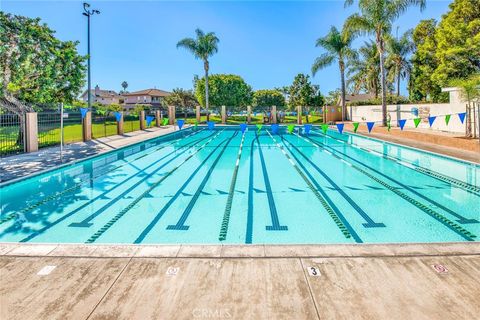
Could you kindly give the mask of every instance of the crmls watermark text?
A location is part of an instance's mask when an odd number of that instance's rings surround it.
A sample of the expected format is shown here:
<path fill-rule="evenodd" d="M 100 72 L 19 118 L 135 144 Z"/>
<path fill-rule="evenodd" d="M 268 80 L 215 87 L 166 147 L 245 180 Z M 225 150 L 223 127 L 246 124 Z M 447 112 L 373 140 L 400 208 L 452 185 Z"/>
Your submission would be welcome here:
<path fill-rule="evenodd" d="M 229 309 L 219 309 L 201 308 L 197 308 L 192 311 L 192 314 L 194 318 L 199 319 L 228 319 L 232 318 L 232 316 Z"/>

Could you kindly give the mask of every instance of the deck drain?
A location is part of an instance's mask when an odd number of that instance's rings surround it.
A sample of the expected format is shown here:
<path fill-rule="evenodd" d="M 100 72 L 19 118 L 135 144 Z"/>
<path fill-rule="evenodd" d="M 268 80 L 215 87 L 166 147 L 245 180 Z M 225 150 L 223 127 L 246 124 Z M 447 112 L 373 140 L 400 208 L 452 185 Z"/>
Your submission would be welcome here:
<path fill-rule="evenodd" d="M 48 275 L 57 267 L 52 265 L 48 265 L 44 267 L 36 274 L 42 276 Z"/>

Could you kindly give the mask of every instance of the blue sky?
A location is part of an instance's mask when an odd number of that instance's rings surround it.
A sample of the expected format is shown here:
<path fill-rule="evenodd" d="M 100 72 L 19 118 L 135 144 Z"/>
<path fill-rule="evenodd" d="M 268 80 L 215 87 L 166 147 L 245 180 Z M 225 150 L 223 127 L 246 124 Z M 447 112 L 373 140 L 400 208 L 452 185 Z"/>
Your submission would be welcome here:
<path fill-rule="evenodd" d="M 265 2 L 247 1 L 176 1 L 91 1 L 92 8 L 100 10 L 101 14 L 92 18 L 92 85 L 99 84 L 102 88 L 120 90 L 122 81 L 128 81 L 130 91 L 153 87 L 170 90 L 176 87 L 191 88 L 194 74 L 203 75 L 203 64 L 183 49 L 176 49 L 176 44 L 181 38 L 194 35 L 195 28 L 199 27 L 205 31 L 214 31 L 220 39 L 219 53 L 211 58 L 211 73 L 231 73 L 241 75 L 255 90 L 289 85 L 297 73 L 309 73 L 312 62 L 322 51 L 314 46 L 316 39 L 326 34 L 332 24 L 340 28 L 347 17 L 356 11 L 356 4 L 345 9 L 342 1 L 269 1 Z M 86 18 L 82 14 L 82 1 L 9 1 L 1 0 L 0 5 L 2 11 L 33 17 L 39 17 L 53 29 L 61 40 L 79 40 L 79 52 L 86 55 Z M 401 33 L 414 26 L 422 19 L 439 18 L 448 11 L 449 1 L 428 1 L 426 10 L 422 12 L 417 8 L 412 8 L 395 23 Z M 338 65 L 334 64 L 318 73 L 313 79 L 313 83 L 319 84 L 323 95 L 339 87 Z M 357 39 L 353 45 L 358 46 L 366 39 Z"/>

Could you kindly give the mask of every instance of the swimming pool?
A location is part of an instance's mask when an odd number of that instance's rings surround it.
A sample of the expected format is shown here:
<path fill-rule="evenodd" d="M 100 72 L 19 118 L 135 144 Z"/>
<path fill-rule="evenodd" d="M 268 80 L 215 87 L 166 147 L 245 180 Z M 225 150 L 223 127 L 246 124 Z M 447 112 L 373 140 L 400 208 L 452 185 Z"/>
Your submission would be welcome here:
<path fill-rule="evenodd" d="M 315 127 L 307 136 L 299 126 L 294 134 L 289 134 L 282 126 L 277 134 L 272 134 L 270 126 L 265 126 L 259 131 L 252 126 L 243 134 L 238 127 L 190 128 L 98 156 L 26 179 L 0 186 L 0 242 L 83 243 L 235 243 L 298 244 L 478 241 L 480 230 L 480 166 L 356 135 L 329 130 L 326 135 Z"/>

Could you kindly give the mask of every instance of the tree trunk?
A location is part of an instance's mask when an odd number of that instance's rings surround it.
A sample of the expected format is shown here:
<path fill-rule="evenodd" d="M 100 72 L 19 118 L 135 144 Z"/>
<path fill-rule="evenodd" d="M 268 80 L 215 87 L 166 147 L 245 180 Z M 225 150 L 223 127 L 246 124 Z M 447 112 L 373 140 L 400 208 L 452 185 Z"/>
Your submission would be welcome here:
<path fill-rule="evenodd" d="M 400 85 L 401 77 L 400 70 L 398 67 L 397 74 L 397 97 L 401 96 L 400 95 Z"/>
<path fill-rule="evenodd" d="M 386 79 L 384 61 L 384 57 L 383 38 L 382 40 L 378 34 L 377 39 L 377 48 L 379 52 L 380 63 L 381 79 L 382 102 L 382 122 L 383 126 L 387 126 L 387 112 L 386 95 L 387 91 L 386 84 Z"/>
<path fill-rule="evenodd" d="M 341 61 L 339 61 L 341 76 L 341 85 L 342 105 L 342 121 L 345 121 L 346 109 L 346 97 L 345 78 L 345 69 L 344 64 L 342 59 Z"/>
<path fill-rule="evenodd" d="M 205 95 L 206 101 L 207 117 L 207 121 L 209 121 L 210 120 L 209 115 L 210 117 L 209 108 L 209 85 L 208 78 L 209 64 L 207 60 L 204 61 L 205 77 Z"/>

